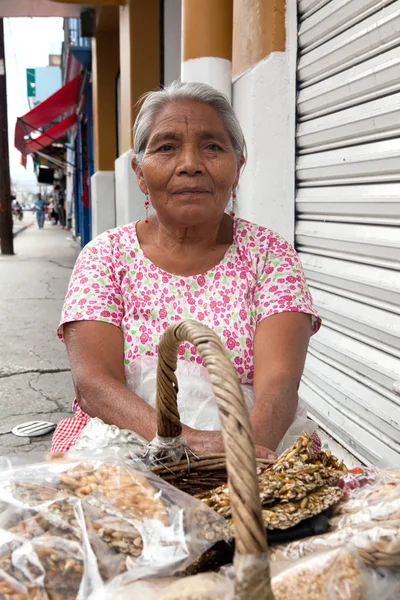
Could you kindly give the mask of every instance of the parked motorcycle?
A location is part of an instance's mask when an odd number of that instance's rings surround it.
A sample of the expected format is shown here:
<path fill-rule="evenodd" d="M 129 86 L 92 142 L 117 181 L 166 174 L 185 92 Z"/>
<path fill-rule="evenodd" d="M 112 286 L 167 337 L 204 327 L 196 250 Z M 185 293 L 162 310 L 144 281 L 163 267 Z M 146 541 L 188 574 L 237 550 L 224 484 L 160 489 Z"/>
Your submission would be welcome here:
<path fill-rule="evenodd" d="M 23 219 L 23 210 L 21 206 L 17 206 L 13 207 L 13 213 L 16 218 L 20 221 Z"/>

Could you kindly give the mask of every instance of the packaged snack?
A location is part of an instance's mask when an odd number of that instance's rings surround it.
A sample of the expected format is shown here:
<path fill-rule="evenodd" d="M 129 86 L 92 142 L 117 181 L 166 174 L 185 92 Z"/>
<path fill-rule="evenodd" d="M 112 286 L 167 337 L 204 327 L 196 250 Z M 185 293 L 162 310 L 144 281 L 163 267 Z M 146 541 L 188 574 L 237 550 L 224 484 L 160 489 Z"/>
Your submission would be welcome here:
<path fill-rule="evenodd" d="M 344 474 L 340 479 L 339 484 L 344 493 L 342 500 L 334 509 L 334 514 L 339 515 L 353 513 L 381 502 L 390 502 L 400 497 L 400 469 L 393 468 L 377 469 L 368 469 L 360 468 Z"/>
<path fill-rule="evenodd" d="M 297 561 L 276 562 L 272 564 L 272 578 L 271 585 L 275 600 L 378 600 L 396 600 L 397 577 L 395 572 L 387 569 L 377 573 L 366 567 L 360 559 L 357 552 L 351 547 L 342 546 L 338 548 L 315 554 Z M 183 578 L 163 578 L 147 579 L 123 585 L 112 583 L 100 593 L 91 596 L 89 600 L 165 600 L 231 600 L 235 598 L 234 582 L 235 566 L 224 567 L 220 573 L 205 573 Z M 252 568 L 262 567 L 262 562 L 258 564 L 251 557 L 245 566 Z M 265 562 L 268 557 L 260 555 L 257 560 Z"/>
<path fill-rule="evenodd" d="M 314 553 L 339 547 L 343 545 L 350 545 L 354 547 L 365 564 L 370 567 L 376 568 L 381 567 L 396 568 L 400 567 L 400 520 L 395 521 L 386 521 L 379 524 L 374 523 L 348 526 L 330 533 L 276 546 L 272 550 L 270 556 L 272 561 L 296 560 Z"/>
<path fill-rule="evenodd" d="M 0 591 L 0 598 L 17 600 L 20 593 L 24 598 L 53 599 L 86 598 L 106 582 L 128 570 L 132 578 L 170 573 L 185 569 L 214 543 L 230 534 L 229 526 L 224 519 L 200 502 L 178 490 L 118 452 L 112 452 L 100 456 L 50 462 L 42 462 L 14 468 L 0 473 Z"/>
<path fill-rule="evenodd" d="M 348 526 L 377 523 L 387 521 L 400 521 L 400 485 L 399 488 L 399 496 L 392 495 L 387 499 L 383 499 L 382 501 L 368 504 L 357 510 L 352 511 L 346 510 L 346 506 L 341 507 L 337 515 L 329 519 L 329 523 L 332 530 L 337 529 L 342 529 Z M 343 512 L 341 512 L 343 507 Z"/>
<path fill-rule="evenodd" d="M 336 600 L 364 600 L 367 587 L 367 580 L 364 573 L 364 569 L 356 553 L 344 547 L 315 555 L 291 565 L 272 578 L 272 587 L 276 600 Z"/>
<path fill-rule="evenodd" d="M 377 573 L 363 564 L 357 551 L 350 546 L 344 546 L 324 552 L 315 554 L 295 562 L 273 563 L 272 574 L 272 587 L 276 600 L 378 600 L 394 600 L 397 586 L 397 578 L 394 571 L 387 569 Z"/>

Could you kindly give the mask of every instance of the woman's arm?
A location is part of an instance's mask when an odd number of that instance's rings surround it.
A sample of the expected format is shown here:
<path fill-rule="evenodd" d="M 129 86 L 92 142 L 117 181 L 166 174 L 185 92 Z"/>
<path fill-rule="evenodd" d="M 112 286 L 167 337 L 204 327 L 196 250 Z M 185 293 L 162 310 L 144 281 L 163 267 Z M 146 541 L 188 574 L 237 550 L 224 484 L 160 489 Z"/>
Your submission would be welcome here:
<path fill-rule="evenodd" d="M 134 431 L 150 441 L 156 434 L 156 411 L 126 386 L 124 370 L 123 333 L 119 328 L 111 324 L 98 321 L 80 321 L 64 324 L 64 336 L 69 358 L 77 400 L 82 410 L 91 416 L 101 418 L 105 423 L 114 424 L 121 428 Z M 183 434 L 186 442 L 194 452 L 224 452 L 221 431 L 199 431 L 183 425 Z M 258 447 L 256 451 L 259 457 L 267 458 L 271 452 L 265 448 Z"/>
<path fill-rule="evenodd" d="M 70 363 L 77 400 L 82 410 L 91 416 L 101 418 L 105 423 L 114 424 L 121 428 L 133 430 L 148 440 L 152 439 L 156 432 L 156 423 L 155 410 L 126 386 L 124 370 L 124 343 L 122 330 L 111 324 L 98 321 L 81 321 L 64 324 L 64 336 Z"/>
<path fill-rule="evenodd" d="M 298 402 L 298 389 L 303 372 L 309 340 L 312 332 L 311 315 L 298 312 L 285 312 L 272 315 L 260 322 L 256 329 L 254 343 L 254 386 L 255 404 L 251 414 L 251 420 L 255 437 L 256 443 L 275 450 L 294 418 Z"/>

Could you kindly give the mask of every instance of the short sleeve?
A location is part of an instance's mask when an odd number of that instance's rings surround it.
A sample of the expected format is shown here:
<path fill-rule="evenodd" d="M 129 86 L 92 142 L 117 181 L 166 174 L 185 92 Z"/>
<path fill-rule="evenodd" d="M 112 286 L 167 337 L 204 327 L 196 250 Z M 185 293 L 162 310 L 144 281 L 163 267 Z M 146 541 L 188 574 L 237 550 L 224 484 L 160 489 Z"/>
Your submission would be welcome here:
<path fill-rule="evenodd" d="M 114 324 L 120 328 L 123 316 L 123 305 L 121 291 L 115 272 L 113 261 L 112 241 L 107 231 L 88 244 L 81 252 L 77 260 L 72 273 L 62 311 L 61 321 L 58 330 L 59 337 L 63 340 L 63 325 L 69 322 L 94 320 Z"/>
<path fill-rule="evenodd" d="M 257 324 L 272 314 L 288 312 L 300 312 L 312 315 L 312 335 L 320 329 L 321 320 L 314 306 L 311 294 L 308 287 L 300 259 L 291 244 L 276 234 L 271 232 L 269 239 L 268 251 L 259 264 L 255 289 L 254 300 Z"/>

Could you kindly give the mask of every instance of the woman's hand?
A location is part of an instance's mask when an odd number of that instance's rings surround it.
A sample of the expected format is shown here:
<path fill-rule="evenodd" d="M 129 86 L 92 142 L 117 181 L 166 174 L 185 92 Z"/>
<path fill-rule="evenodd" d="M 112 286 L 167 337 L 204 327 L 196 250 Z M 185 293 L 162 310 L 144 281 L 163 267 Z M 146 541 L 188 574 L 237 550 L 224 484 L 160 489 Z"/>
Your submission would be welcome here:
<path fill-rule="evenodd" d="M 225 451 L 221 431 L 202 431 L 189 428 L 185 428 L 184 434 L 187 444 L 194 453 L 202 454 L 217 453 L 224 453 Z M 276 461 L 276 455 L 269 449 L 259 445 L 255 446 L 256 457 L 268 460 L 272 463 Z"/>

